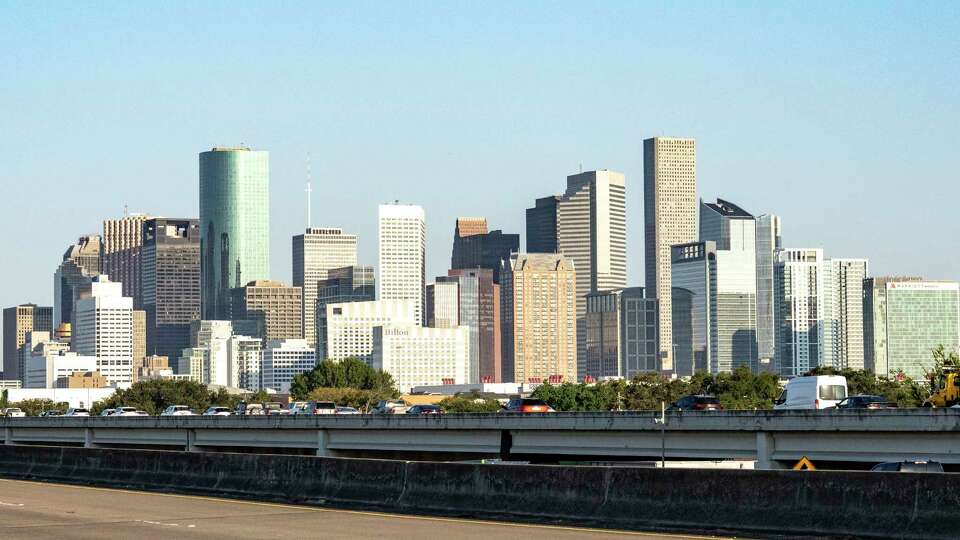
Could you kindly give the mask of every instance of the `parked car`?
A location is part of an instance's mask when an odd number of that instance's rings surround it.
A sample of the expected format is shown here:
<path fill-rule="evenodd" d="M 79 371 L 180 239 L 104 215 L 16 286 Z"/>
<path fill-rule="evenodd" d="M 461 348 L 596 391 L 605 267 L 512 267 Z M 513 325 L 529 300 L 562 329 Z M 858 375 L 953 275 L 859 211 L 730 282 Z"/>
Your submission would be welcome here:
<path fill-rule="evenodd" d="M 905 461 L 901 462 L 889 462 L 877 464 L 870 470 L 877 472 L 898 472 L 921 473 L 940 473 L 944 472 L 942 464 L 938 462 L 930 461 Z"/>
<path fill-rule="evenodd" d="M 46 410 L 48 411 L 44 411 L 39 415 L 42 417 L 56 417 L 64 415 L 61 411 L 57 410 Z"/>
<path fill-rule="evenodd" d="M 401 414 L 406 413 L 409 407 L 403 400 L 380 400 L 372 411 L 377 414 Z"/>
<path fill-rule="evenodd" d="M 336 414 L 344 415 L 356 415 L 361 414 L 359 410 L 353 407 L 345 406 L 336 406 Z"/>
<path fill-rule="evenodd" d="M 443 414 L 442 410 L 439 406 L 435 405 L 415 405 L 407 409 L 406 414 L 425 415 L 438 415 Z"/>
<path fill-rule="evenodd" d="M 856 395 L 854 396 L 849 396 L 841 400 L 835 407 L 837 409 L 864 409 L 873 410 L 880 409 L 895 408 L 895 406 L 887 401 L 883 396 L 871 395 Z"/>
<path fill-rule="evenodd" d="M 305 404 L 303 408 L 298 409 L 294 414 L 318 415 L 337 414 L 337 407 L 334 402 L 324 401 L 310 401 Z"/>
<path fill-rule="evenodd" d="M 9 417 L 24 417 L 27 415 L 19 408 L 12 407 L 10 408 L 5 408 L 0 411 L 0 416 Z"/>
<path fill-rule="evenodd" d="M 708 395 L 687 395 L 673 402 L 667 407 L 666 411 L 717 411 L 724 410 L 718 398 Z"/>
<path fill-rule="evenodd" d="M 113 415 L 116 409 L 110 408 L 106 408 L 108 409 L 103 409 L 100 414 L 101 417 L 105 417 Z"/>
<path fill-rule="evenodd" d="M 847 382 L 845 376 L 813 376 L 797 377 L 790 379 L 780 396 L 774 402 L 774 408 L 778 410 L 799 409 L 823 409 L 836 406 L 840 401 L 847 397 Z"/>
<path fill-rule="evenodd" d="M 79 407 L 77 408 L 72 408 L 68 409 L 64 416 L 77 417 L 86 417 L 90 416 L 88 409 Z"/>
<path fill-rule="evenodd" d="M 231 416 L 232 414 L 230 409 L 226 407 L 220 406 L 211 406 L 202 414 L 205 416 Z"/>
<path fill-rule="evenodd" d="M 139 416 L 138 411 L 135 407 L 119 407 L 114 409 L 112 414 L 110 414 L 111 417 L 128 416 Z"/>
<path fill-rule="evenodd" d="M 236 407 L 234 414 L 243 416 L 244 415 L 265 415 L 264 409 L 262 404 L 256 403 L 250 403 L 240 402 Z"/>
<path fill-rule="evenodd" d="M 264 404 L 264 410 L 267 415 L 290 415 L 290 409 L 284 408 L 282 404 L 278 402 L 269 402 Z"/>
<path fill-rule="evenodd" d="M 161 414 L 161 416 L 191 416 L 196 414 L 187 406 L 183 405 L 169 405 Z"/>
<path fill-rule="evenodd" d="M 509 401 L 504 409 L 506 412 L 527 413 L 551 413 L 556 411 L 552 407 L 543 400 L 531 398 L 514 398 Z"/>

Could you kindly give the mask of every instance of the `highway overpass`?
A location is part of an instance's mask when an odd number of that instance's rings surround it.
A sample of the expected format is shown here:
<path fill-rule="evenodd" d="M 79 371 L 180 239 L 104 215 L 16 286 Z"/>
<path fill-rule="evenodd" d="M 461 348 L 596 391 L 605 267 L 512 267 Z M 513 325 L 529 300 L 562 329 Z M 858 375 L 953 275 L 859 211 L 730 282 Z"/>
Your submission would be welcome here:
<path fill-rule="evenodd" d="M 652 412 L 520 414 L 451 414 L 439 416 L 391 415 L 176 417 L 0 418 L 0 438 L 7 445 L 35 444 L 68 446 L 173 449 L 193 451 L 253 451 L 284 452 L 333 457 L 342 456 L 435 459 L 457 459 L 485 457 L 546 462 L 589 460 L 626 460 L 665 459 L 756 459 L 758 469 L 776 469 L 791 465 L 804 456 L 816 462 L 873 462 L 922 459 L 960 465 L 960 409 L 875 410 L 871 411 L 756 411 L 692 412 L 668 414 L 665 427 L 654 422 L 659 415 Z"/>

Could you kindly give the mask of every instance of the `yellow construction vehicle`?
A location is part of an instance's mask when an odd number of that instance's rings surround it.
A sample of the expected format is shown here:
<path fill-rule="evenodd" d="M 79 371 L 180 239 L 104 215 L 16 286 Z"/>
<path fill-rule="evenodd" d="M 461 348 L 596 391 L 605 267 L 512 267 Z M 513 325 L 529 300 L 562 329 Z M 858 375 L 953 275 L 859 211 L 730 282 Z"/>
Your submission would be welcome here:
<path fill-rule="evenodd" d="M 924 407 L 950 407 L 960 403 L 960 373 L 957 368 L 949 366 L 944 366 L 940 375 L 931 374 L 930 378 L 931 390 L 931 395 L 923 404 Z"/>

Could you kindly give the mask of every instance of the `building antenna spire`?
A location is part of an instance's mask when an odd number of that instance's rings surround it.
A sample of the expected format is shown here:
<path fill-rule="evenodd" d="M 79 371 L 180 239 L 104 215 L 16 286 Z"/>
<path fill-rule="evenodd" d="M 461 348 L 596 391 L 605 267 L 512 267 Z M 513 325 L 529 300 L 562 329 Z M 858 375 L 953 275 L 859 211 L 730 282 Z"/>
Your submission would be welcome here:
<path fill-rule="evenodd" d="M 312 224 L 311 208 L 312 188 L 312 178 L 311 167 L 310 152 L 307 153 L 306 168 L 306 173 L 307 177 L 306 184 L 306 201 L 307 209 L 306 207 L 307 229 L 311 228 Z"/>

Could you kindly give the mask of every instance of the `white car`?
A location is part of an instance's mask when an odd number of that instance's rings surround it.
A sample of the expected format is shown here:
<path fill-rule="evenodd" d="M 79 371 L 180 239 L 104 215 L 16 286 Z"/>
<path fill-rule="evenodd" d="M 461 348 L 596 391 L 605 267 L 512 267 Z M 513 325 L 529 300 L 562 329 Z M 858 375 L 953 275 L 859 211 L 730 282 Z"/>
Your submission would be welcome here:
<path fill-rule="evenodd" d="M 202 414 L 205 416 L 230 416 L 233 414 L 229 408 L 220 406 L 211 406 Z"/>
<path fill-rule="evenodd" d="M 136 408 L 132 407 L 117 407 L 109 416 L 141 416 Z"/>
<path fill-rule="evenodd" d="M 11 417 L 24 417 L 27 415 L 19 408 L 7 408 L 0 411 L 0 416 Z"/>
<path fill-rule="evenodd" d="M 161 416 L 192 416 L 196 414 L 188 407 L 183 405 L 171 405 L 166 408 L 161 414 Z"/>
<path fill-rule="evenodd" d="M 110 408 L 109 409 L 105 409 L 101 411 L 100 416 L 105 417 L 113 415 L 116 410 L 117 409 Z"/>
<path fill-rule="evenodd" d="M 356 415 L 361 414 L 359 410 L 353 407 L 345 406 L 336 406 L 336 414 L 341 415 Z"/>
<path fill-rule="evenodd" d="M 84 408 L 70 408 L 63 416 L 78 417 L 89 417 L 90 415 L 88 409 Z"/>

